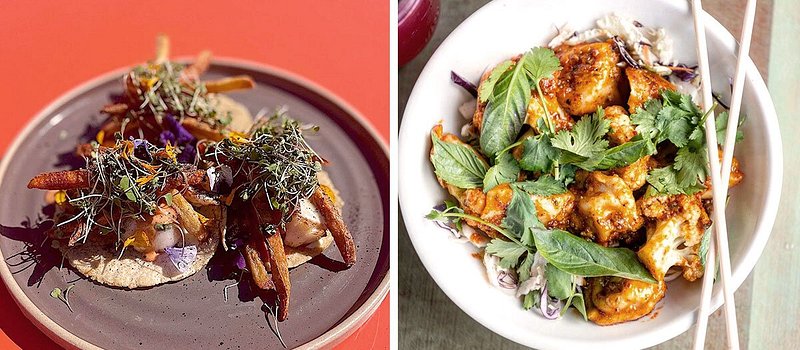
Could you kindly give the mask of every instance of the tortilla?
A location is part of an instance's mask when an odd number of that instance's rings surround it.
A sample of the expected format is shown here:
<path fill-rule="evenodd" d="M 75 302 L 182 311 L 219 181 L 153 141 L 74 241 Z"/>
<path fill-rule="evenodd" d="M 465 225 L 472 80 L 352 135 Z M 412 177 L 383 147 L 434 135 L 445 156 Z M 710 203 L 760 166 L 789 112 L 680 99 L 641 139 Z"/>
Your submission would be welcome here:
<path fill-rule="evenodd" d="M 121 257 L 115 248 L 113 242 L 110 244 L 91 240 L 81 245 L 62 249 L 65 259 L 81 274 L 99 283 L 111 286 L 131 289 L 152 287 L 164 283 L 177 281 L 186 278 L 203 269 L 214 254 L 219 244 L 220 238 L 225 227 L 226 217 L 226 208 L 221 206 L 210 206 L 197 209 L 210 219 L 206 224 L 209 234 L 208 240 L 198 246 L 197 257 L 187 271 L 182 273 L 175 267 L 166 254 L 159 254 L 156 260 L 152 262 L 145 261 L 140 253 L 129 247 Z"/>
<path fill-rule="evenodd" d="M 227 129 L 243 133 L 248 131 L 253 123 L 253 117 L 247 108 L 247 107 L 227 96 L 223 94 L 215 94 L 209 97 L 212 105 L 217 111 L 218 115 L 224 115 L 229 112 L 231 120 L 227 127 Z"/>

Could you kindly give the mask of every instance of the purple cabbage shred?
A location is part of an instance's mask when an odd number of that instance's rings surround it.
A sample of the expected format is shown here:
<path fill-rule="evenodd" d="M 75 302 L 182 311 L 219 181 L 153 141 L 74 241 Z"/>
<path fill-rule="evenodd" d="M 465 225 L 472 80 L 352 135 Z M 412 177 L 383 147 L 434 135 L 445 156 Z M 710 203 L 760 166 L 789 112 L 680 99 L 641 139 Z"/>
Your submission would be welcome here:
<path fill-rule="evenodd" d="M 690 67 L 684 64 L 678 64 L 672 67 L 678 67 L 683 69 L 672 69 L 672 75 L 685 82 L 688 82 L 694 79 L 698 74 L 697 70 L 697 66 Z"/>
<path fill-rule="evenodd" d="M 451 81 L 456 84 L 462 87 L 474 97 L 477 98 L 478 94 L 477 87 L 476 85 L 470 82 L 456 73 L 451 70 Z"/>
<path fill-rule="evenodd" d="M 613 36 L 613 40 L 620 54 L 627 64 L 634 68 L 641 68 L 640 64 L 636 62 L 627 50 L 623 41 L 617 36 Z"/>

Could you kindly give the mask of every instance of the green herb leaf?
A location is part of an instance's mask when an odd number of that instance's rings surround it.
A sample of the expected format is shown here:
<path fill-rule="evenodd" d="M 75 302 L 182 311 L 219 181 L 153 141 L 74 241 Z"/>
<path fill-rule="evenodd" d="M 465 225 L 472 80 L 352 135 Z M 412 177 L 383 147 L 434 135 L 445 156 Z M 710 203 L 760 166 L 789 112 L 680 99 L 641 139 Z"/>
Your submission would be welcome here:
<path fill-rule="evenodd" d="M 585 321 L 588 321 L 587 313 L 586 312 L 585 302 L 583 294 L 579 293 L 575 293 L 573 296 L 571 304 L 574 307 L 580 312 L 583 317 Z"/>
<path fill-rule="evenodd" d="M 604 152 L 608 147 L 608 141 L 602 138 L 609 131 L 609 121 L 604 118 L 604 113 L 602 109 L 598 108 L 597 112 L 589 116 L 585 116 L 578 121 L 574 126 L 572 130 L 563 130 L 557 133 L 552 141 L 553 147 L 563 150 L 560 160 L 563 163 L 579 163 L 587 161 L 592 161 L 599 162 Z"/>
<path fill-rule="evenodd" d="M 172 193 L 168 193 L 164 196 L 165 200 L 165 201 L 168 206 L 172 206 L 173 204 L 173 195 Z"/>
<path fill-rule="evenodd" d="M 715 120 L 716 126 L 717 138 L 719 145 L 724 145 L 725 143 L 727 123 L 728 121 L 728 112 L 724 111 L 717 116 Z M 743 131 L 739 128 L 737 128 L 736 139 L 737 143 L 744 139 Z M 741 117 L 738 122 L 740 128 L 741 127 L 745 119 Z"/>
<path fill-rule="evenodd" d="M 685 147 L 678 150 L 675 160 L 674 168 L 677 170 L 677 180 L 680 187 L 685 188 L 691 188 L 696 186 L 701 182 L 705 181 L 707 174 L 706 167 L 708 162 L 704 146 L 696 148 L 690 147 Z"/>
<path fill-rule="evenodd" d="M 481 103 L 485 103 L 492 94 L 494 87 L 502 74 L 509 70 L 509 68 L 515 63 L 510 60 L 506 60 L 494 67 L 491 72 L 487 79 L 480 84 L 479 91 L 478 95 Z"/>
<path fill-rule="evenodd" d="M 539 136 L 530 137 L 524 140 L 523 145 L 524 150 L 520 159 L 519 164 L 522 169 L 536 173 L 537 172 L 545 174 L 552 171 L 554 163 L 559 158 L 559 151 L 552 146 L 550 137 L 546 135 L 537 135 Z"/>
<path fill-rule="evenodd" d="M 648 139 L 644 139 L 638 135 L 628 142 L 611 148 L 606 151 L 598 165 L 593 169 L 584 169 L 589 171 L 596 170 L 607 170 L 627 166 L 648 155 L 652 155 L 656 152 L 656 148 L 652 141 Z"/>
<path fill-rule="evenodd" d="M 433 151 L 431 155 L 431 160 L 434 166 L 436 175 L 446 182 L 454 186 L 461 188 L 474 188 L 482 186 L 484 178 L 488 170 L 488 165 L 467 145 L 459 143 L 451 143 L 442 141 L 432 134 Z"/>
<path fill-rule="evenodd" d="M 531 80 L 537 83 L 543 79 L 548 79 L 553 77 L 553 73 L 561 69 L 559 60 L 556 56 L 553 50 L 542 47 L 537 47 L 532 49 L 526 54 L 527 58 L 523 63 L 528 74 Z"/>
<path fill-rule="evenodd" d="M 645 267 L 639 262 L 634 252 L 626 248 L 611 248 L 603 247 L 595 243 L 587 241 L 568 232 L 560 230 L 533 230 L 537 249 L 540 254 L 550 263 L 562 271 L 575 275 L 588 277 L 609 276 L 615 276 L 655 283 L 655 280 Z"/>
<path fill-rule="evenodd" d="M 518 163 L 510 153 L 506 152 L 500 154 L 497 159 L 494 166 L 491 167 L 487 172 L 483 181 L 483 189 L 485 193 L 499 184 L 515 182 L 519 175 L 520 169 Z"/>
<path fill-rule="evenodd" d="M 531 86 L 524 68 L 525 54 L 513 68 L 501 74 L 498 80 L 494 86 L 483 116 L 480 139 L 480 145 L 484 154 L 492 158 L 515 141 L 526 119 L 527 105 L 531 97 Z"/>
<path fill-rule="evenodd" d="M 62 295 L 62 291 L 60 288 L 56 287 L 51 291 L 50 296 L 54 298 L 60 299 L 61 295 Z"/>
<path fill-rule="evenodd" d="M 500 259 L 499 266 L 506 268 L 512 268 L 516 267 L 522 254 L 527 252 L 526 248 L 514 242 L 510 242 L 499 239 L 494 239 L 488 243 L 485 249 L 486 253 L 496 256 Z"/>
<path fill-rule="evenodd" d="M 540 298 L 540 291 L 536 290 L 526 294 L 523 299 L 523 309 L 527 311 L 536 306 L 537 306 L 538 302 Z"/>
<path fill-rule="evenodd" d="M 518 284 L 530 279 L 530 273 L 531 267 L 534 261 L 534 254 L 529 250 L 525 258 L 518 268 L 517 267 Z"/>
<path fill-rule="evenodd" d="M 711 240 L 711 226 L 705 230 L 705 231 L 701 239 L 700 245 L 698 249 L 698 253 L 700 257 L 700 261 L 705 270 L 706 265 L 706 261 L 707 255 Z"/>
<path fill-rule="evenodd" d="M 136 201 L 137 199 L 135 192 L 134 183 L 129 176 L 124 176 L 120 179 L 119 186 L 124 193 L 127 199 L 131 201 Z"/>
<path fill-rule="evenodd" d="M 572 280 L 572 275 L 562 271 L 553 265 L 548 263 L 545 269 L 545 274 L 547 281 L 548 294 L 552 297 L 562 300 L 569 298 L 570 296 L 574 294 L 574 290 Z"/>
<path fill-rule="evenodd" d="M 532 228 L 537 228 L 544 229 L 543 225 L 538 219 L 535 206 L 529 195 L 516 187 L 512 187 L 513 193 L 512 198 L 506 210 L 506 214 L 502 222 L 502 226 L 515 236 L 516 239 L 521 239 L 526 237 L 526 231 Z"/>
<path fill-rule="evenodd" d="M 532 195 L 549 196 L 563 193 L 567 191 L 566 187 L 559 181 L 554 178 L 550 175 L 544 175 L 533 181 L 529 181 L 519 182 L 512 185 Z"/>

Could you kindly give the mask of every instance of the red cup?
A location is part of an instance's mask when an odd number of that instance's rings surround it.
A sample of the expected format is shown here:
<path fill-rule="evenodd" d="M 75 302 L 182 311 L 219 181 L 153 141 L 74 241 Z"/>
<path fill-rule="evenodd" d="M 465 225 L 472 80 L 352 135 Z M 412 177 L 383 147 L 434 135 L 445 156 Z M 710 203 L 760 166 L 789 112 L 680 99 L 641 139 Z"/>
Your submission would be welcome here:
<path fill-rule="evenodd" d="M 436 27 L 438 20 L 440 9 L 440 5 L 439 0 L 400 0 L 398 8 L 398 30 L 399 66 L 403 66 L 419 54 L 425 46 L 430 40 Z"/>

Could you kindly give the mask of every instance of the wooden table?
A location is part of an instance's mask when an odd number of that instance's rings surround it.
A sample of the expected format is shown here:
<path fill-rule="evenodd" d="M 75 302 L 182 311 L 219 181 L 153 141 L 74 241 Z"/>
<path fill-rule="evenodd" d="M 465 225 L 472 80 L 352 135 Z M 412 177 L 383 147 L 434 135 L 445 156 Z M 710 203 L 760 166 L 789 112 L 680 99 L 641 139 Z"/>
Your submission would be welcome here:
<path fill-rule="evenodd" d="M 800 343 L 800 333 L 794 330 L 800 318 L 800 302 L 796 296 L 800 286 L 800 256 L 793 250 L 800 246 L 800 210 L 794 210 L 795 199 L 792 194 L 799 193 L 795 174 L 800 164 L 786 151 L 783 199 L 771 238 L 756 268 L 736 292 L 737 310 L 740 339 L 743 349 L 782 349 Z M 525 348 L 490 332 L 457 308 L 435 284 L 419 261 L 401 220 L 399 227 L 399 334 L 399 348 L 424 349 L 455 348 L 488 349 L 510 349 Z M 797 60 L 796 38 L 800 37 L 800 4 L 792 0 L 759 0 L 751 54 L 765 80 L 770 75 L 769 86 L 778 111 L 785 150 L 797 150 L 800 146 L 800 139 L 790 133 L 800 129 L 800 70 Z M 448 34 L 467 17 L 487 2 L 486 0 L 441 0 L 441 17 L 431 42 L 418 57 L 399 70 L 399 110 L 401 118 L 410 92 L 420 72 L 431 55 Z M 705 0 L 704 7 L 738 38 L 745 0 Z M 711 316 L 706 346 L 710 349 L 724 349 L 725 323 L 720 310 Z M 683 349 L 691 347 L 693 333 L 693 329 L 653 349 Z"/>

